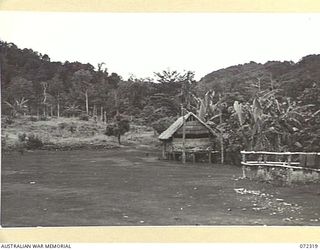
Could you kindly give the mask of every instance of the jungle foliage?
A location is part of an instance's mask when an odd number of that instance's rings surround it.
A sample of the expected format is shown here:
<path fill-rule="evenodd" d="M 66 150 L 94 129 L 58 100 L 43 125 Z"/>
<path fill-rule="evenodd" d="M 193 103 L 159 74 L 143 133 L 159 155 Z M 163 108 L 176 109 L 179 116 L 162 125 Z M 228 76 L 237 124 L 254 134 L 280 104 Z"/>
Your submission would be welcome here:
<path fill-rule="evenodd" d="M 1 83 L 2 97 L 1 95 L 2 115 L 12 118 L 26 114 L 39 117 L 56 116 L 77 116 L 81 119 L 99 119 L 115 125 L 111 128 L 119 127 L 119 121 L 115 118 L 120 116 L 137 124 L 153 126 L 158 133 L 162 132 L 168 124 L 180 115 L 182 110 L 187 110 L 198 114 L 200 118 L 221 131 L 225 145 L 224 150 L 232 154 L 242 149 L 320 151 L 320 55 L 311 55 L 304 57 L 297 63 L 273 61 L 263 64 L 252 62 L 215 71 L 205 76 L 198 83 L 194 79 L 194 72 L 190 71 L 179 72 L 167 69 L 154 74 L 153 78 L 140 79 L 132 76 L 128 79 L 124 79 L 116 73 L 110 73 L 103 62 L 96 66 L 75 62 L 52 62 L 49 56 L 41 54 L 30 49 L 20 49 L 15 44 L 0 41 Z M 119 135 L 109 130 L 108 134 Z"/>

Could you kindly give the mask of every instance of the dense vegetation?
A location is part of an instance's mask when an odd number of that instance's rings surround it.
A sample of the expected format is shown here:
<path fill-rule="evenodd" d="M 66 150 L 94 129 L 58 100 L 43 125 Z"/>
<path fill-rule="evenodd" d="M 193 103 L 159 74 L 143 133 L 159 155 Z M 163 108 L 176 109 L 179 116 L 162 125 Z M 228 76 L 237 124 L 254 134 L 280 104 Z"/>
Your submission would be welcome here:
<path fill-rule="evenodd" d="M 224 150 L 231 155 L 244 148 L 249 149 L 287 150 L 320 151 L 320 55 L 310 55 L 303 58 L 297 63 L 272 61 L 262 64 L 252 62 L 215 71 L 205 76 L 198 83 L 194 79 L 194 73 L 190 71 L 180 72 L 166 70 L 154 74 L 154 78 L 138 79 L 133 76 L 126 80 L 122 79 L 117 73 L 110 73 L 102 62 L 96 66 L 75 62 L 51 62 L 48 55 L 43 55 L 30 49 L 20 49 L 14 44 L 0 41 L 2 119 L 6 116 L 13 118 L 24 114 L 36 116 L 44 119 L 48 116 L 78 116 L 81 120 L 100 119 L 109 123 L 116 123 L 115 117 L 121 116 L 137 124 L 153 126 L 157 132 L 163 131 L 168 124 L 181 114 L 181 103 L 186 110 L 196 112 L 206 122 L 220 129 L 224 144 Z"/>

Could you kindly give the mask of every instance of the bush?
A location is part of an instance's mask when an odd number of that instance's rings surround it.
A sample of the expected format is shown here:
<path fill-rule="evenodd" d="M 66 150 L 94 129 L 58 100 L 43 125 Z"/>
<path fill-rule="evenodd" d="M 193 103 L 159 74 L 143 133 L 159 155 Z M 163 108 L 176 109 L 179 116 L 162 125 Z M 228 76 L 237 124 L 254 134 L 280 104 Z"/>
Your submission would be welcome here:
<path fill-rule="evenodd" d="M 1 148 L 2 150 L 6 148 L 7 142 L 7 135 L 1 135 Z"/>
<path fill-rule="evenodd" d="M 21 142 L 25 142 L 27 137 L 26 133 L 21 133 L 23 134 L 19 133 L 18 136 L 18 141 Z"/>
<path fill-rule="evenodd" d="M 106 126 L 105 135 L 110 136 L 114 135 L 116 132 L 117 127 L 115 123 L 111 123 Z"/>
<path fill-rule="evenodd" d="M 2 127 L 4 127 L 4 128 L 8 125 L 10 125 L 14 123 L 14 119 L 13 121 L 12 117 L 9 117 L 8 116 L 1 118 L 1 120 Z"/>
<path fill-rule="evenodd" d="M 39 117 L 40 122 L 41 121 L 45 121 L 49 120 L 47 116 L 43 116 L 43 115 Z"/>
<path fill-rule="evenodd" d="M 89 121 L 90 116 L 86 114 L 82 114 L 79 116 L 79 120 L 84 121 Z"/>
<path fill-rule="evenodd" d="M 59 129 L 63 130 L 64 129 L 69 125 L 65 122 L 63 122 L 58 124 Z"/>
<path fill-rule="evenodd" d="M 33 122 L 39 121 L 38 120 L 38 118 L 33 116 L 32 116 L 28 119 Z"/>
<path fill-rule="evenodd" d="M 35 135 L 33 134 L 29 134 L 27 138 L 26 139 L 26 148 L 29 149 L 38 149 L 42 147 L 43 145 L 43 144 L 42 140 Z"/>
<path fill-rule="evenodd" d="M 61 122 L 63 123 L 59 123 L 58 126 L 60 130 L 64 130 L 64 129 L 68 130 L 72 133 L 73 133 L 77 130 L 77 126 L 72 122 L 70 124 L 66 122 Z"/>

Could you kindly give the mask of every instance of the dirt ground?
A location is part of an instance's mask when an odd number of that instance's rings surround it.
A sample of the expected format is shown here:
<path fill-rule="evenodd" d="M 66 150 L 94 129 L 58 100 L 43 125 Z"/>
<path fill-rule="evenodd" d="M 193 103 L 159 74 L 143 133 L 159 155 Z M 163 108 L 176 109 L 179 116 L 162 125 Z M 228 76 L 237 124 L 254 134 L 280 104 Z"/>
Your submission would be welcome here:
<path fill-rule="evenodd" d="M 179 162 L 159 160 L 157 152 L 149 148 L 127 146 L 117 149 L 105 150 L 41 151 L 25 152 L 23 156 L 16 152 L 5 153 L 2 160 L 1 223 L 3 227 L 30 226 L 105 226 L 130 225 L 134 226 L 157 225 L 307 225 L 320 226 L 320 184 L 292 186 L 278 186 L 239 178 L 242 172 L 239 167 L 215 164 L 211 165 L 203 163 L 183 165 Z"/>

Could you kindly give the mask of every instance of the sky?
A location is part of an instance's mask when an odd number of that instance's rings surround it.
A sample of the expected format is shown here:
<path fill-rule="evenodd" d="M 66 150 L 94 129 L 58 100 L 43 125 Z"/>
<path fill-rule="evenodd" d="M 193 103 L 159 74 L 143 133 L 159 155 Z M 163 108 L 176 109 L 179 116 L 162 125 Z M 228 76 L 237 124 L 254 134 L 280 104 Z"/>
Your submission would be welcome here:
<path fill-rule="evenodd" d="M 8 42 L 12 42 L 21 48 L 30 48 L 42 54 L 48 54 L 52 61 L 78 61 L 84 63 L 90 63 L 96 67 L 98 63 L 104 62 L 109 72 L 116 72 L 126 79 L 132 74 L 136 77 L 154 77 L 153 73 L 167 69 L 180 71 L 190 70 L 195 72 L 196 80 L 215 70 L 252 61 L 263 63 L 274 60 L 296 62 L 304 56 L 311 54 L 320 54 L 320 14 L 273 14 L 191 13 L 90 13 L 36 12 L 0 11 L 0 39 Z"/>

